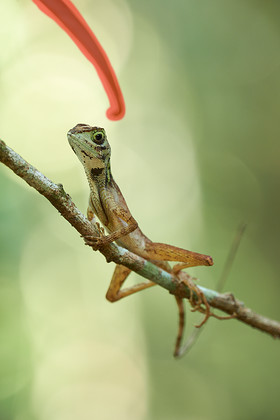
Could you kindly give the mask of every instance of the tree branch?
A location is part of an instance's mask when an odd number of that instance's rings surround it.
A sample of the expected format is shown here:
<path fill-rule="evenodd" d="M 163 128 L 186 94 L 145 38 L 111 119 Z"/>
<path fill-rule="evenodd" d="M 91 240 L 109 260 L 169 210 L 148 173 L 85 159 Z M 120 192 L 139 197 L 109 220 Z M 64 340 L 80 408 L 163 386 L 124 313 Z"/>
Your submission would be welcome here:
<path fill-rule="evenodd" d="M 64 190 L 62 184 L 55 184 L 35 168 L 27 162 L 0 139 L 0 161 L 12 170 L 13 172 L 24 180 L 46 198 L 61 214 L 82 236 L 89 235 L 99 236 L 99 232 L 96 226 L 85 217 L 78 209 L 73 202 L 71 198 Z M 172 294 L 185 298 L 190 298 L 190 290 L 181 280 L 191 278 L 185 272 L 180 273 L 180 280 L 171 273 L 169 273 L 148 261 L 112 243 L 100 250 L 108 262 L 113 262 L 124 265 L 141 276 L 157 284 L 166 289 Z M 213 290 L 198 286 L 205 296 L 210 306 L 218 309 L 230 315 L 235 315 L 235 318 L 251 326 L 269 334 L 275 338 L 280 338 L 280 323 L 265 317 L 254 312 L 248 308 L 240 301 L 235 299 L 233 295 L 228 293 L 221 294 Z"/>

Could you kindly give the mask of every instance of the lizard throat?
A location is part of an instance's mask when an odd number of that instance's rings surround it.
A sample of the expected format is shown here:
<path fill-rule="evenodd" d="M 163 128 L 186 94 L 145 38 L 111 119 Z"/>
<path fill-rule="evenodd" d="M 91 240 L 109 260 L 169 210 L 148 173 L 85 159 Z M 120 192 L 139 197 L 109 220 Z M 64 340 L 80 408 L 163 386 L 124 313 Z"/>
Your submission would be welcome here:
<path fill-rule="evenodd" d="M 95 177 L 101 175 L 103 172 L 105 168 L 101 168 L 95 167 L 96 168 L 92 168 L 90 172 L 92 180 L 93 178 L 93 181 Z"/>
<path fill-rule="evenodd" d="M 104 185 L 106 186 L 111 183 L 112 177 L 110 166 L 110 161 L 108 161 L 106 165 L 100 167 L 96 166 L 89 168 L 88 173 L 89 177 L 88 177 L 90 184 L 94 183 L 94 186 L 98 188 L 100 186 Z"/>

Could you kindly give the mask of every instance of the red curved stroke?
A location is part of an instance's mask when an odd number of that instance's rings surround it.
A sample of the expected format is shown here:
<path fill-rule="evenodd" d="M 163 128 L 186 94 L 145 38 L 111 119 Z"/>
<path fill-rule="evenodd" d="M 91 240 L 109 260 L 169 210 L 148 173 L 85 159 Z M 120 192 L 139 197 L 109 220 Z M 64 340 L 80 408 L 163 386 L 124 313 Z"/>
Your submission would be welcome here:
<path fill-rule="evenodd" d="M 118 120 L 124 117 L 125 111 L 125 105 L 124 100 L 116 75 L 104 50 L 94 34 L 80 13 L 70 0 L 32 0 L 39 8 L 43 12 L 56 22 L 71 38 L 85 56 L 95 67 L 99 77 L 107 94 L 110 104 L 106 114 L 110 120 Z"/>

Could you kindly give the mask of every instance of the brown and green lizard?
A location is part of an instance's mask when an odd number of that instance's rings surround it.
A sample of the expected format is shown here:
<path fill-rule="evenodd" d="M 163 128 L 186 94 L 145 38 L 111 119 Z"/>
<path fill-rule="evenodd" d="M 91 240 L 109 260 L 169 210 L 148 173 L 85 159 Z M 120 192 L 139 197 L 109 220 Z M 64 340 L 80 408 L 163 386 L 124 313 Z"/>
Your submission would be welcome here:
<path fill-rule="evenodd" d="M 89 220 L 96 223 L 95 215 L 105 228 L 109 235 L 104 235 L 104 229 L 100 227 L 100 237 L 85 237 L 85 242 L 95 250 L 99 249 L 114 241 L 122 247 L 154 263 L 169 272 L 176 274 L 184 268 L 203 265 L 208 266 L 214 265 L 211 257 L 166 244 L 153 242 L 144 235 L 129 210 L 125 200 L 118 186 L 112 176 L 110 164 L 111 150 L 104 128 L 94 127 L 84 124 L 78 124 L 68 132 L 68 140 L 73 150 L 83 165 L 90 188 L 89 204 L 87 214 Z M 106 297 L 109 301 L 113 302 L 146 288 L 153 286 L 154 282 L 145 282 L 125 289 L 121 288 L 131 270 L 124 266 L 117 264 Z M 181 298 L 175 297 L 179 308 L 179 316 L 180 320 L 178 336 L 174 355 L 178 355 L 184 324 L 184 312 Z M 207 307 L 207 303 L 202 294 L 194 284 L 191 289 L 200 296 L 199 301 Z M 180 262 L 171 268 L 167 261 Z M 198 309 L 197 301 L 193 306 Z"/>

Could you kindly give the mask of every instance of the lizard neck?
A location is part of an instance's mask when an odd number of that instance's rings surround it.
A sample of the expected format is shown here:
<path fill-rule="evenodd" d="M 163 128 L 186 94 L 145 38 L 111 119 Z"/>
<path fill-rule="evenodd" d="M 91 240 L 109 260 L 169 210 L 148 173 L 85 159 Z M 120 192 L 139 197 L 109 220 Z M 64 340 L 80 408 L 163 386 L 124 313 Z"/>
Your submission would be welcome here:
<path fill-rule="evenodd" d="M 84 166 L 90 189 L 90 204 L 94 213 L 105 227 L 109 222 L 107 214 L 108 185 L 111 185 L 112 179 L 111 171 L 110 166 L 110 161 L 109 157 L 105 162 L 99 159 L 90 159 L 88 164 Z"/>

